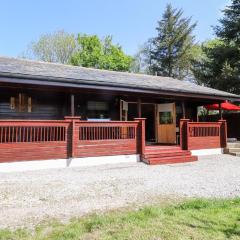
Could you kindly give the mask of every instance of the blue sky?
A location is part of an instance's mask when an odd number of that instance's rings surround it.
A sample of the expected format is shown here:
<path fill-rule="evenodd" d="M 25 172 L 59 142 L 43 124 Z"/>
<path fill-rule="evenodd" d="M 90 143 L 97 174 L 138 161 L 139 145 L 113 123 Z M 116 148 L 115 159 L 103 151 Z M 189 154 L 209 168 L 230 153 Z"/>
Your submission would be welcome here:
<path fill-rule="evenodd" d="M 185 16 L 192 16 L 193 20 L 199 22 L 195 32 L 198 41 L 203 41 L 213 37 L 212 26 L 217 24 L 217 20 L 221 15 L 220 9 L 223 9 L 226 4 L 230 4 L 228 0 L 152 0 L 40 0 L 36 1 L 30 0 L 2 0 L 0 5 L 1 9 L 0 20 L 0 55 L 9 56 L 18 56 L 24 51 L 30 42 L 37 39 L 41 34 L 63 29 L 68 32 L 79 33 L 96 34 L 100 36 L 108 35 L 112 35 L 115 43 L 119 43 L 128 54 L 134 54 L 137 50 L 139 46 L 149 38 L 155 36 L 155 32 L 156 23 L 161 17 L 167 3 L 171 3 L 175 7 L 184 9 Z"/>

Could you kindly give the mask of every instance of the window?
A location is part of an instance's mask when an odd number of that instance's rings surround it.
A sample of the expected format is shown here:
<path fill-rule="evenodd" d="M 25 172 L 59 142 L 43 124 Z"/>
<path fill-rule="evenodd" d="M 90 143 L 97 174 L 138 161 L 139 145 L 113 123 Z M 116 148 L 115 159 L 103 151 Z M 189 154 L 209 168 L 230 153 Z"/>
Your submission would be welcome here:
<path fill-rule="evenodd" d="M 16 106 L 16 101 L 15 97 L 11 97 L 10 100 L 10 108 L 11 110 L 15 110 Z"/>
<path fill-rule="evenodd" d="M 109 118 L 109 106 L 107 102 L 93 101 L 88 101 L 87 104 L 87 115 L 88 119 L 104 119 Z"/>
<path fill-rule="evenodd" d="M 173 119 L 172 112 L 168 111 L 170 112 L 159 112 L 159 124 L 171 124 L 173 123 Z"/>
<path fill-rule="evenodd" d="M 23 93 L 19 93 L 18 96 L 19 97 L 10 97 L 10 109 L 13 110 L 20 112 L 32 112 L 32 98 Z"/>

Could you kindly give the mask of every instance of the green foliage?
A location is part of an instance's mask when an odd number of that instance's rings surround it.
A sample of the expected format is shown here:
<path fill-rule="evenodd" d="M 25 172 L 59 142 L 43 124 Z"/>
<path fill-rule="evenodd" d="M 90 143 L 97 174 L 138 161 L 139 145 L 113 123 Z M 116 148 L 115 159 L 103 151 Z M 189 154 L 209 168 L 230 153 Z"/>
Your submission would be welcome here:
<path fill-rule="evenodd" d="M 240 0 L 232 0 L 232 4 L 231 5 L 226 7 L 222 12 L 224 13 L 224 17 L 223 18 L 219 20 L 220 24 L 220 26 L 215 27 L 215 31 L 217 36 L 225 41 L 229 43 L 233 43 L 239 46 L 240 46 L 240 17 L 239 19 L 240 13 Z"/>
<path fill-rule="evenodd" d="M 114 45 L 112 42 L 112 37 L 108 36 L 101 41 L 98 36 L 94 35 L 88 35 L 84 34 L 84 35 L 79 34 L 77 40 L 78 46 L 77 50 L 73 55 L 71 59 L 71 64 L 79 66 L 88 67 L 118 71 L 129 71 L 132 63 L 132 58 L 124 53 L 119 45 Z"/>
<path fill-rule="evenodd" d="M 192 48 L 194 45 L 194 37 L 192 33 L 197 23 L 191 24 L 191 18 L 184 18 L 182 10 L 173 9 L 171 5 L 168 4 L 162 18 L 158 23 L 158 27 L 156 29 L 158 33 L 158 36 L 152 39 L 151 58 L 151 64 L 150 68 L 153 75 L 154 74 L 182 79 L 187 75 L 190 67 L 192 56 Z"/>
<path fill-rule="evenodd" d="M 45 34 L 40 37 L 37 42 L 32 42 L 25 53 L 23 53 L 23 57 L 27 58 L 31 58 L 43 61 L 50 62 L 54 62 L 66 64 L 70 64 L 78 66 L 89 67 L 118 71 L 129 71 L 132 64 L 132 57 L 125 54 L 120 46 L 113 44 L 111 36 L 104 37 L 102 41 L 97 35 L 78 34 L 77 39 L 75 38 L 74 34 L 69 34 L 63 31 L 58 31 L 51 34 Z"/>
<path fill-rule="evenodd" d="M 23 57 L 36 59 L 39 60 L 49 62 L 56 62 L 65 64 L 68 63 L 72 55 L 75 50 L 76 46 L 75 38 L 73 34 L 69 34 L 64 31 L 58 31 L 51 34 L 45 34 L 41 36 L 40 37 L 37 42 L 32 42 L 25 53 L 24 52 Z"/>
<path fill-rule="evenodd" d="M 239 19 L 240 11 L 240 0 L 232 0 L 232 5 L 223 10 L 224 16 L 220 21 L 220 26 L 215 27 L 215 31 L 218 38 L 214 40 L 209 41 L 202 44 L 202 50 L 203 54 L 200 58 L 193 61 L 193 65 L 192 69 L 195 77 L 199 83 L 203 83 L 204 85 L 233 93 L 240 94 L 240 17 Z"/>
<path fill-rule="evenodd" d="M 136 54 L 134 55 L 131 67 L 131 72 L 140 73 L 151 74 L 150 68 L 151 64 L 151 44 L 152 44 L 150 40 L 140 46 Z"/>
<path fill-rule="evenodd" d="M 73 219 L 70 223 L 65 224 L 54 222 L 48 222 L 36 228 L 35 232 L 31 233 L 26 230 L 18 230 L 13 232 L 9 230 L 0 230 L 0 240 L 59 240 L 99 239 L 120 240 L 126 239 L 139 240 L 164 239 L 168 240 L 183 239 L 202 239 L 206 240 L 211 239 L 225 239 L 240 240 L 240 198 L 225 200 L 212 200 L 198 199 L 190 200 L 177 204 L 168 204 L 164 206 L 158 205 L 144 207 L 138 210 L 132 211 L 116 211 L 101 215 L 96 214 L 79 219 Z"/>

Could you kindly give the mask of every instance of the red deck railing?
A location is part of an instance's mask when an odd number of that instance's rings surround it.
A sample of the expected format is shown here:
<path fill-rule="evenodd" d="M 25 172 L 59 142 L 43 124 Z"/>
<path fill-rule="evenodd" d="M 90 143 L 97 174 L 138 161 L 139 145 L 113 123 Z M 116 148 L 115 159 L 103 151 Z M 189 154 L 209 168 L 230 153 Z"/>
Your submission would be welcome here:
<path fill-rule="evenodd" d="M 137 123 L 135 122 L 121 122 L 123 123 L 115 122 L 98 122 L 96 125 L 96 122 L 81 122 L 76 124 L 79 128 L 79 139 L 80 141 L 107 140 L 115 140 L 132 139 L 136 139 L 136 133 Z"/>
<path fill-rule="evenodd" d="M 70 123 L 66 121 L 51 121 L 45 120 L 39 121 L 17 120 L 5 120 L 7 121 L 0 120 L 0 162 L 10 161 L 33 160 L 51 159 L 58 158 L 67 158 L 69 154 L 67 135 Z"/>
<path fill-rule="evenodd" d="M 135 119 L 135 121 L 117 121 L 101 122 L 81 121 L 76 117 L 67 117 L 63 121 L 45 121 L 17 120 L 0 120 L 0 162 L 10 161 L 33 160 L 54 159 L 75 157 L 105 156 L 110 155 L 118 155 L 139 154 L 143 157 L 145 150 L 145 119 Z M 223 120 L 215 123 L 201 123 L 191 122 L 183 118 L 180 123 L 180 133 L 182 149 L 190 150 L 199 149 L 225 147 L 226 143 L 226 121 Z"/>
<path fill-rule="evenodd" d="M 65 138 L 66 129 L 65 127 L 57 126 L 29 126 L 25 127 L 19 126 L 7 126 L 3 127 L 0 127 L 0 143 L 22 143 L 26 142 L 30 143 L 35 142 L 46 142 L 61 141 L 65 141 L 66 137 Z"/>
<path fill-rule="evenodd" d="M 137 128 L 140 122 L 136 121 L 122 122 L 118 121 L 104 122 L 79 121 L 75 123 L 75 133 L 77 136 L 77 141 L 75 136 L 74 147 L 73 152 L 75 157 L 83 157 L 107 155 L 116 155 L 137 154 Z"/>
<path fill-rule="evenodd" d="M 116 155 L 137 154 L 141 142 L 139 139 L 139 133 L 138 129 L 141 124 L 141 120 L 125 122 L 118 121 L 102 122 L 80 121 L 79 118 L 73 117 L 66 117 L 65 120 L 59 121 L 44 121 L 16 120 L 0 120 L 0 153 L 0 162 L 9 161 L 35 160 L 77 157 L 83 157 L 107 155 Z"/>
<path fill-rule="evenodd" d="M 66 129 L 69 124 L 64 121 L 26 121 L 22 120 L 20 121 L 0 121 L 0 143 L 22 143 L 29 142 L 27 143 L 37 142 L 41 142 L 66 141 Z"/>
<path fill-rule="evenodd" d="M 227 136 L 226 129 L 226 121 L 222 120 L 218 122 L 190 122 L 190 121 L 186 119 L 182 119 L 180 125 L 181 140 L 181 144 L 183 149 L 192 150 L 202 149 L 215 148 L 222 148 L 226 146 L 226 140 Z"/>

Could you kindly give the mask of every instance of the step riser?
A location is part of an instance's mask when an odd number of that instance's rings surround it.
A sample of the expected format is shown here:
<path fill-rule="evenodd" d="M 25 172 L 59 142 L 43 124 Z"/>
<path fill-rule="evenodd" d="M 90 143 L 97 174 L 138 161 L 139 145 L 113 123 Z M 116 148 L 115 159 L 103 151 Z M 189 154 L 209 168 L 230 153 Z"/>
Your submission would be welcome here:
<path fill-rule="evenodd" d="M 163 148 L 165 149 L 158 148 L 160 149 L 156 148 L 146 148 L 145 151 L 159 152 L 164 151 L 180 151 L 183 149 L 179 148 L 173 148 L 175 149 L 169 148 Z"/>
<path fill-rule="evenodd" d="M 147 154 L 157 154 L 172 153 L 177 153 L 175 154 L 182 153 L 186 153 L 190 151 L 185 150 L 171 151 L 150 151 L 148 150 L 144 152 Z"/>
<path fill-rule="evenodd" d="M 164 159 L 156 159 L 154 160 L 150 159 L 146 161 L 145 159 L 145 161 L 147 164 L 152 165 L 167 164 L 181 163 L 192 162 L 197 161 L 197 157 L 193 156 L 186 158 L 179 158 L 181 159 L 177 158 L 167 159 L 168 160 Z"/>
<path fill-rule="evenodd" d="M 164 154 L 160 153 L 162 154 L 144 154 L 144 156 L 142 157 L 147 158 L 156 158 L 156 157 L 160 158 L 169 157 L 186 157 L 191 156 L 191 153 L 177 153 L 179 154 L 169 153 Z"/>
<path fill-rule="evenodd" d="M 240 152 L 240 148 L 228 148 L 224 150 L 228 151 L 226 152 Z"/>
<path fill-rule="evenodd" d="M 227 146 L 227 148 L 240 148 L 240 144 L 238 143 L 228 143 Z"/>

